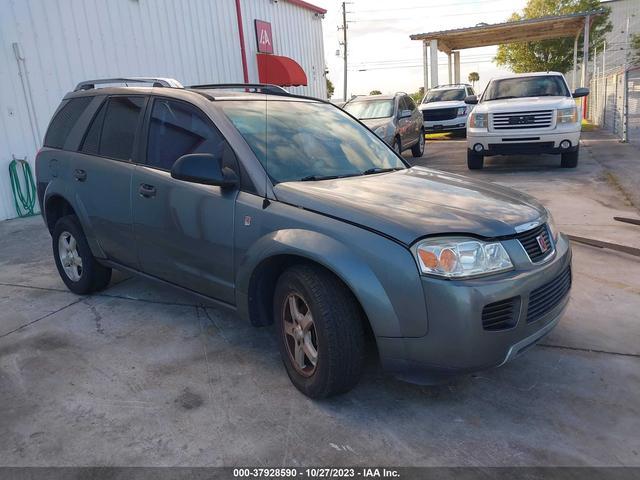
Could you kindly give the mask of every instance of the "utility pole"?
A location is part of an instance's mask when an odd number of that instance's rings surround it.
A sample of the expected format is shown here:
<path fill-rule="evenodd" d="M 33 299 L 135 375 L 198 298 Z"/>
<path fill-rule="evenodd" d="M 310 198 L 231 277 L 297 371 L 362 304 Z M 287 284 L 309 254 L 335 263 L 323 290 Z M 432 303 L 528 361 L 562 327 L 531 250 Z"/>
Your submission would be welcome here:
<path fill-rule="evenodd" d="M 343 52 L 344 72 L 343 79 L 343 101 L 346 102 L 347 100 L 347 69 L 348 65 L 347 56 L 347 45 L 347 29 L 346 6 L 348 2 L 342 1 L 342 27 L 338 27 L 339 29 L 341 28 L 343 32 L 343 42 L 342 40 Z"/>

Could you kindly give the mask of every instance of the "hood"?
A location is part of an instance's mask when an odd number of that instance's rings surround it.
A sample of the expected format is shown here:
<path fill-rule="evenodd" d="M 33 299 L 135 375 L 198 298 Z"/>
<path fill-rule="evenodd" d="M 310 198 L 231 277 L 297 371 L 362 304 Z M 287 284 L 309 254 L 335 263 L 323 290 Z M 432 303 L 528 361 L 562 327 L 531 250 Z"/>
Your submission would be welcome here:
<path fill-rule="evenodd" d="M 527 97 L 508 99 L 484 101 L 476 106 L 476 111 L 481 113 L 489 111 L 493 113 L 514 111 L 515 109 L 528 111 L 571 107 L 576 104 L 572 98 L 560 96 L 555 96 L 551 97 L 546 96 L 542 97 Z"/>
<path fill-rule="evenodd" d="M 458 108 L 468 106 L 463 101 L 459 101 L 456 100 L 452 101 L 443 101 L 435 102 L 423 103 L 418 106 L 419 110 L 441 109 L 446 108 Z"/>
<path fill-rule="evenodd" d="M 545 215 L 545 208 L 532 198 L 505 187 L 489 183 L 472 180 L 462 176 L 444 173 L 420 167 L 389 173 L 312 182 L 288 182 L 278 184 L 273 188 L 278 200 L 373 229 L 408 245 L 423 236 L 435 234 L 459 234 L 464 233 L 489 238 L 514 234 L 516 226 L 536 220 Z"/>

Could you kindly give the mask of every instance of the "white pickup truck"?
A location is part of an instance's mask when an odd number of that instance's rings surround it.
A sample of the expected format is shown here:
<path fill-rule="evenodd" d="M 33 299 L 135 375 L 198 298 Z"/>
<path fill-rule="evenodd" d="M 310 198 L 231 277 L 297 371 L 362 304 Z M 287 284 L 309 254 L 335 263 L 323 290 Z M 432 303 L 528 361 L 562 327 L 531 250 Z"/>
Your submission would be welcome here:
<path fill-rule="evenodd" d="M 561 154 L 561 167 L 572 168 L 577 167 L 582 115 L 574 99 L 588 95 L 589 88 L 578 88 L 572 94 L 563 75 L 556 72 L 540 72 L 514 75 L 492 79 L 479 99 L 475 96 L 467 96 L 464 103 L 476 105 L 467 122 L 467 161 L 469 169 L 482 169 L 485 156 L 520 154 Z"/>

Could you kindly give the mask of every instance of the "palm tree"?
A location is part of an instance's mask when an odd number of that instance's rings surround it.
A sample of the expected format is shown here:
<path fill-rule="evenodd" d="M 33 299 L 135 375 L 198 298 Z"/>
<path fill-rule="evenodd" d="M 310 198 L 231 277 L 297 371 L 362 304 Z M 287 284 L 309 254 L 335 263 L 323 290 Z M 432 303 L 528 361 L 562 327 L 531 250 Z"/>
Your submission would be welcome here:
<path fill-rule="evenodd" d="M 479 80 L 479 74 L 476 72 L 470 72 L 468 76 L 468 81 L 470 81 L 475 88 L 475 82 Z"/>

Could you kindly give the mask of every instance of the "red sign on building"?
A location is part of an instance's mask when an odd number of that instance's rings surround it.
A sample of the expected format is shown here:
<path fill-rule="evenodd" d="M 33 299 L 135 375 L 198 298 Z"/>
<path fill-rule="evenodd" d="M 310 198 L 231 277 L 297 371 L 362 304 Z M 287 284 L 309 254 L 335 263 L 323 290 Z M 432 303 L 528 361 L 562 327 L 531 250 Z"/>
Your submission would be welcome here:
<path fill-rule="evenodd" d="M 273 42 L 271 26 L 272 25 L 268 22 L 255 19 L 255 25 L 257 45 L 258 52 L 263 53 L 268 53 L 272 54 L 274 50 L 273 47 Z"/>

